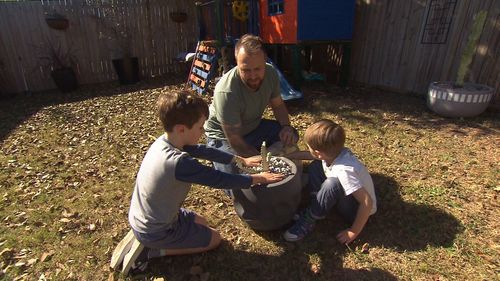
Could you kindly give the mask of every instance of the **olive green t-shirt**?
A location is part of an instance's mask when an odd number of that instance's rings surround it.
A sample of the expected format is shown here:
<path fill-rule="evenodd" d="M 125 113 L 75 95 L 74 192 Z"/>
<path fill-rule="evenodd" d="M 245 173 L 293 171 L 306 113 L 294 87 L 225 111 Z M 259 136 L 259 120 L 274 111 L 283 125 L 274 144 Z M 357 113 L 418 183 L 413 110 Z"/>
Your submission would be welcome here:
<path fill-rule="evenodd" d="M 269 103 L 270 99 L 280 96 L 280 84 L 278 75 L 276 71 L 270 64 L 266 64 L 264 78 L 260 87 L 257 91 L 253 91 L 246 86 L 240 78 L 237 67 L 235 67 L 228 72 L 220 79 L 215 88 L 213 100 L 209 108 L 211 113 L 205 124 L 205 128 L 207 137 L 217 139 L 226 139 L 221 124 L 233 125 L 241 123 L 242 129 L 242 134 L 245 135 L 257 128 L 262 118 L 263 113 Z"/>

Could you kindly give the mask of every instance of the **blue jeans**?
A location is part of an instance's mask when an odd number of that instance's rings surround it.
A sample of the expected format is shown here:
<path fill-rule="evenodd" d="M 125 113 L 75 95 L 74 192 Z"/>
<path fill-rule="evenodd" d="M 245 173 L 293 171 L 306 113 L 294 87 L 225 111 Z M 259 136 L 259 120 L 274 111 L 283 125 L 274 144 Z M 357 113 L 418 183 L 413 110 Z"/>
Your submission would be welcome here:
<path fill-rule="evenodd" d="M 262 120 L 257 128 L 248 134 L 243 137 L 246 143 L 254 147 L 259 151 L 263 141 L 265 141 L 267 146 L 269 146 L 276 142 L 280 140 L 279 133 L 282 127 L 278 122 L 274 120 L 262 119 Z M 230 153 L 232 154 L 236 154 L 233 148 L 232 148 L 227 140 L 207 138 L 207 146 L 213 147 Z M 213 162 L 214 169 L 228 173 L 235 174 L 239 173 L 238 169 L 234 163 L 229 164 L 225 164 Z M 226 190 L 227 194 L 232 197 L 232 192 L 239 192 L 237 191 Z"/>
<path fill-rule="evenodd" d="M 312 215 L 317 218 L 324 218 L 333 207 L 346 222 L 351 223 L 353 222 L 356 216 L 359 204 L 352 194 L 346 196 L 343 188 L 337 177 L 326 177 L 322 166 L 322 162 L 318 160 L 314 160 L 308 167 L 309 179 L 309 187 L 311 195 L 311 200 L 310 207 Z"/>
<path fill-rule="evenodd" d="M 245 142 L 259 150 L 261 146 L 263 141 L 265 141 L 267 146 L 269 146 L 276 142 L 280 140 L 279 133 L 281 129 L 281 125 L 275 120 L 271 120 L 263 119 L 257 128 L 242 138 L 246 141 Z M 230 145 L 227 140 L 207 138 L 207 146 L 213 147 L 230 153 L 232 154 L 236 154 L 234 150 Z M 234 164 L 227 164 L 217 163 L 213 162 L 215 169 L 225 172 L 234 174 L 239 172 Z"/>

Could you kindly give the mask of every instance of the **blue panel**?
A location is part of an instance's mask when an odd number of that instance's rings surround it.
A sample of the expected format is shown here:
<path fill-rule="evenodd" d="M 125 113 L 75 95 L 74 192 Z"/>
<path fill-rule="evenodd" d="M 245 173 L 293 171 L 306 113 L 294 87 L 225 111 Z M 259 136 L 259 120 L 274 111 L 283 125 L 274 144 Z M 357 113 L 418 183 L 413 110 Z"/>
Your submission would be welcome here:
<path fill-rule="evenodd" d="M 191 88 L 197 92 L 197 93 L 201 95 L 202 93 L 203 95 L 204 89 L 200 87 L 191 81 L 189 83 L 191 84 Z"/>
<path fill-rule="evenodd" d="M 204 78 L 202 79 L 207 80 L 208 76 L 209 76 L 209 72 L 207 72 L 197 68 L 198 67 L 193 67 L 192 70 L 192 72 L 201 78 Z"/>
<path fill-rule="evenodd" d="M 209 63 L 211 63 L 214 57 L 214 55 L 209 55 L 201 53 L 197 53 L 196 55 L 199 59 Z"/>
<path fill-rule="evenodd" d="M 298 18 L 297 39 L 300 41 L 312 41 L 351 40 L 353 27 L 355 0 L 298 0 Z"/>

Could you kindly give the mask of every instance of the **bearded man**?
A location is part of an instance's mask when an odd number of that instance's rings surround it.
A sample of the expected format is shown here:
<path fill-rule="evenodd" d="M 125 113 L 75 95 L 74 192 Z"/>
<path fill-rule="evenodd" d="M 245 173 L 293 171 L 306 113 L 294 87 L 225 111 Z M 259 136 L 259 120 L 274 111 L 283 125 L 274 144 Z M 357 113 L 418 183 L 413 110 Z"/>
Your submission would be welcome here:
<path fill-rule="evenodd" d="M 291 126 L 288 111 L 280 93 L 280 83 L 278 73 L 270 64 L 266 63 L 266 54 L 264 50 L 262 40 L 257 36 L 246 34 L 236 43 L 235 50 L 236 66 L 222 76 L 215 88 L 213 100 L 210 106 L 210 114 L 205 124 L 205 128 L 207 139 L 207 145 L 245 157 L 258 155 L 263 141 L 269 146 L 280 140 L 285 146 L 297 144 L 298 138 L 297 131 Z M 215 168 L 224 172 L 237 173 L 235 165 L 214 163 Z M 269 105 L 276 120 L 263 119 L 263 112 Z"/>

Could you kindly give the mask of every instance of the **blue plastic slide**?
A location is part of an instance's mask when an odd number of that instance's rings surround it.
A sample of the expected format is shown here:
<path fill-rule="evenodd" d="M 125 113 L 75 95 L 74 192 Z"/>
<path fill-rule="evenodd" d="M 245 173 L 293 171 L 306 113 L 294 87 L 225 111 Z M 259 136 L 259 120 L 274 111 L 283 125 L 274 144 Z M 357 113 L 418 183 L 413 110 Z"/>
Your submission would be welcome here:
<path fill-rule="evenodd" d="M 273 66 L 276 70 L 279 76 L 280 81 L 281 93 L 282 99 L 286 101 L 286 100 L 290 100 L 303 98 L 303 93 L 294 89 L 293 88 L 286 79 L 283 74 L 275 64 L 269 59 L 266 61 Z"/>

